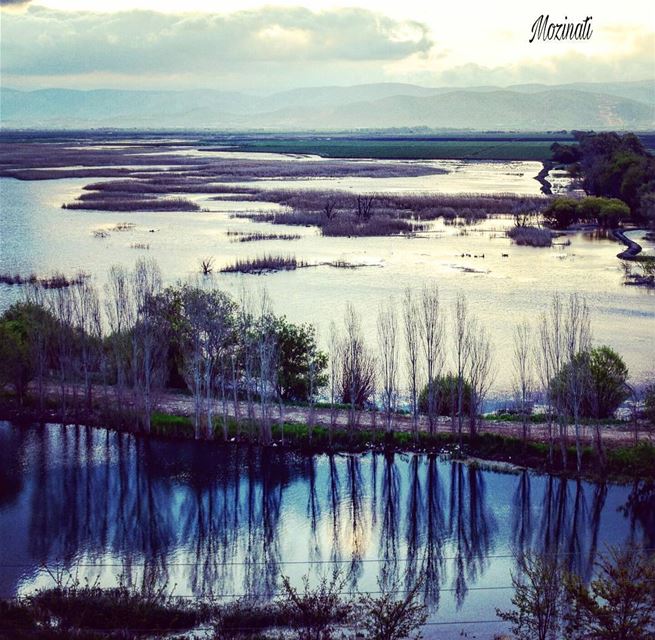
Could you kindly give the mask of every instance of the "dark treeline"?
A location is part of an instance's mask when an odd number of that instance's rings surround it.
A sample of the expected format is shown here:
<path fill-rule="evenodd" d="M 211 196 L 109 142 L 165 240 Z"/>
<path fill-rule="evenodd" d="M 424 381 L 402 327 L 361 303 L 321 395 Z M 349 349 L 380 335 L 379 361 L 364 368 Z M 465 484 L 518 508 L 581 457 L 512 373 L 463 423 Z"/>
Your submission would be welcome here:
<path fill-rule="evenodd" d="M 494 349 L 487 331 L 460 295 L 451 307 L 444 304 L 435 285 L 416 292 L 407 289 L 401 301 L 391 300 L 377 310 L 377 335 L 365 335 L 360 315 L 349 305 L 342 326 L 331 323 L 328 354 L 319 349 L 315 329 L 310 325 L 298 325 L 274 314 L 266 293 L 255 299 L 244 291 L 237 302 L 222 291 L 187 284 L 164 288 L 159 270 L 154 261 L 139 260 L 131 273 L 120 266 L 111 269 L 102 300 L 90 279 L 62 289 L 29 288 L 25 301 L 10 308 L 0 319 L 0 381 L 13 387 L 20 404 L 26 401 L 29 384 L 33 392 L 31 400 L 42 411 L 55 407 L 60 420 L 89 418 L 96 406 L 110 410 L 108 422 L 134 425 L 150 433 L 155 410 L 175 413 L 174 407 L 161 403 L 163 391 L 181 390 L 191 395 L 193 403 L 192 424 L 195 438 L 250 437 L 265 445 L 272 442 L 274 425 L 283 439 L 288 404 L 306 403 L 306 428 L 311 442 L 319 397 L 328 400 L 322 406 L 331 441 L 338 424 L 337 411 L 347 410 L 347 426 L 352 434 L 361 429 L 364 415 L 368 424 L 389 436 L 400 427 L 399 410 L 408 409 L 411 434 L 416 442 L 423 431 L 435 435 L 439 416 L 449 416 L 452 435 L 462 443 L 477 436 L 479 417 L 495 371 Z M 628 384 L 628 369 L 612 348 L 592 346 L 590 313 L 585 300 L 576 295 L 566 298 L 555 296 L 535 323 L 516 326 L 511 364 L 513 368 L 514 409 L 520 419 L 524 444 L 530 439 L 530 417 L 537 399 L 544 401 L 549 464 L 553 465 L 558 447 L 562 468 L 569 468 L 569 446 L 575 445 L 575 468 L 580 472 L 584 456 L 583 422 L 593 423 L 596 456 L 602 467 L 605 461 L 602 421 L 611 417 L 619 405 L 630 396 L 635 408 L 635 439 L 637 443 L 639 390 Z M 652 386 L 646 397 L 651 403 Z"/>
<path fill-rule="evenodd" d="M 559 226 L 566 226 L 574 222 L 590 220 L 597 221 L 603 226 L 614 225 L 630 217 L 634 220 L 651 226 L 655 226 L 655 157 L 646 150 L 638 136 L 629 132 L 623 135 L 612 132 L 597 133 L 591 132 L 576 132 L 577 145 L 563 145 L 556 143 L 551 147 L 554 160 L 569 165 L 572 174 L 582 174 L 582 186 L 591 197 L 577 203 L 568 199 L 561 199 L 562 203 L 549 211 L 551 221 Z"/>

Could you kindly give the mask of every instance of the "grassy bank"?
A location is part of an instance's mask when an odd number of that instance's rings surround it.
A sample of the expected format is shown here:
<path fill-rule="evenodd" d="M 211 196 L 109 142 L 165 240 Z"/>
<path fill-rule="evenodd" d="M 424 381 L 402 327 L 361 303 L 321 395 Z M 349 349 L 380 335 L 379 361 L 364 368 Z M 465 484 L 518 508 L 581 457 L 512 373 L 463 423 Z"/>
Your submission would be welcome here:
<path fill-rule="evenodd" d="M 549 444 L 530 441 L 525 443 L 519 438 L 490 433 L 482 433 L 472 437 L 468 434 L 419 432 L 417 440 L 409 431 L 394 431 L 386 434 L 383 430 L 331 428 L 288 422 L 272 425 L 273 445 L 312 454 L 338 451 L 357 452 L 380 449 L 397 452 L 429 452 L 461 459 L 471 458 L 512 464 L 554 474 L 576 475 L 576 451 L 572 441 L 568 448 L 568 467 L 561 465 L 559 446 L 555 446 L 552 465 L 549 461 Z M 605 468 L 599 467 L 596 452 L 589 445 L 583 449 L 583 476 L 595 479 L 600 477 L 619 481 L 634 478 L 655 478 L 655 446 L 645 441 L 636 445 L 607 448 Z M 152 434 L 157 436 L 190 439 L 194 437 L 192 418 L 161 413 L 155 413 L 152 419 Z M 256 441 L 256 428 L 239 425 L 230 417 L 227 427 L 228 439 L 236 443 L 249 443 Z M 214 437 L 220 441 L 223 436 L 222 418 L 215 418 Z M 535 416 L 535 423 L 540 422 L 540 416 Z"/>

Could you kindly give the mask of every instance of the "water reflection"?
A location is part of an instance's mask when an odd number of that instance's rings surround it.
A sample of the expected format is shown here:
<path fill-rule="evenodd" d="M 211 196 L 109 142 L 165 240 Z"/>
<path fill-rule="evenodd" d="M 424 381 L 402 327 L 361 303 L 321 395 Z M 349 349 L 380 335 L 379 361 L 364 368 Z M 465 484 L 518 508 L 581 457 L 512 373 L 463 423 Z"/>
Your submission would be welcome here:
<path fill-rule="evenodd" d="M 296 580 L 308 573 L 315 579 L 339 565 L 352 589 L 377 590 L 377 584 L 408 586 L 424 574 L 425 597 L 435 610 L 446 601 L 454 611 L 482 598 L 480 585 L 508 583 L 513 553 L 533 549 L 560 553 L 574 569 L 588 576 L 596 553 L 607 543 L 634 540 L 653 546 L 655 491 L 652 484 L 638 483 L 631 487 L 585 483 L 522 472 L 514 474 L 494 472 L 428 455 L 360 455 L 304 457 L 278 451 L 157 441 L 83 427 L 59 426 L 20 428 L 0 422 L 2 468 L 0 498 L 0 534 L 7 537 L 0 546 L 0 587 L 3 596 L 49 582 L 39 567 L 59 565 L 110 585 L 120 576 L 134 584 L 175 585 L 175 593 L 219 596 L 249 594 L 267 599 L 277 592 L 281 572 Z"/>

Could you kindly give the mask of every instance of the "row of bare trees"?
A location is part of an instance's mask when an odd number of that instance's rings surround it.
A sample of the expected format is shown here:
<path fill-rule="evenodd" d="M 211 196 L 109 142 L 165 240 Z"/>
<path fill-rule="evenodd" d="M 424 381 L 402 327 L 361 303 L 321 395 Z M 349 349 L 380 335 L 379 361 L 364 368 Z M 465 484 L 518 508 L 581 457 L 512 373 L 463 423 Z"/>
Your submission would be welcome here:
<path fill-rule="evenodd" d="M 329 401 L 331 434 L 339 421 L 339 409 L 346 406 L 348 427 L 359 428 L 364 410 L 375 427 L 379 412 L 386 434 L 395 431 L 401 409 L 410 411 L 412 436 L 418 440 L 423 423 L 429 435 L 436 432 L 439 417 L 448 416 L 451 429 L 462 444 L 465 434 L 476 437 L 481 410 L 495 376 L 494 349 L 488 334 L 462 294 L 446 306 L 436 285 L 405 291 L 400 301 L 391 298 L 377 309 L 376 336 L 367 336 L 356 308 L 348 304 L 342 326 L 332 322 L 328 342 L 329 354 L 320 353 L 313 328 L 290 324 L 273 313 L 271 300 L 265 292 L 256 298 L 244 290 L 237 303 L 222 291 L 187 285 L 164 289 L 157 263 L 140 259 L 131 271 L 119 266 L 111 268 L 102 299 L 90 279 L 62 289 L 31 288 L 27 299 L 34 314 L 26 325 L 29 336 L 34 379 L 41 409 L 45 404 L 47 384 L 57 383 L 62 420 L 80 405 L 91 412 L 94 388 L 100 384 L 119 412 L 131 416 L 137 411 L 142 428 L 148 433 L 161 391 L 167 386 L 186 386 L 193 399 L 193 425 L 196 438 L 211 437 L 216 423 L 220 422 L 225 439 L 232 419 L 239 435 L 244 424 L 264 443 L 271 442 L 276 419 L 284 434 L 285 402 L 303 400 L 309 404 L 307 419 L 310 434 L 315 422 L 315 402 L 321 395 Z M 570 431 L 575 442 L 576 467 L 582 467 L 583 422 L 591 410 L 599 418 L 610 394 L 620 403 L 627 374 L 617 354 L 600 353 L 613 367 L 609 381 L 593 379 L 590 311 L 583 297 L 554 295 L 544 312 L 532 323 L 521 321 L 515 327 L 511 362 L 516 407 L 521 422 L 523 441 L 529 441 L 532 409 L 537 400 L 543 401 L 551 464 L 558 443 L 563 466 L 568 466 Z M 595 421 L 595 439 L 598 457 L 604 457 L 599 420 Z M 181 380 L 172 385 L 176 373 Z"/>
<path fill-rule="evenodd" d="M 359 427 L 359 410 L 368 406 L 371 411 L 381 410 L 386 433 L 393 431 L 399 408 L 399 399 L 406 393 L 408 398 L 414 437 L 418 439 L 421 413 L 426 415 L 429 433 L 434 434 L 440 412 L 446 404 L 450 407 L 452 429 L 462 437 L 466 420 L 471 434 L 475 434 L 477 416 L 491 384 L 493 371 L 493 350 L 486 331 L 470 311 L 464 296 L 457 297 L 451 319 L 443 307 L 437 285 L 416 292 L 407 288 L 402 299 L 400 314 L 393 298 L 379 308 L 377 316 L 377 349 L 376 354 L 367 342 L 361 326 L 361 319 L 351 304 L 347 306 L 342 334 L 332 322 L 330 346 L 331 365 L 330 376 L 330 400 L 333 406 L 339 399 L 348 406 L 350 426 Z M 448 398 L 443 397 L 444 391 L 439 381 L 446 373 L 448 354 L 454 367 L 455 385 L 450 389 Z M 406 382 L 402 385 L 403 359 Z M 336 415 L 333 411 L 332 425 Z"/>

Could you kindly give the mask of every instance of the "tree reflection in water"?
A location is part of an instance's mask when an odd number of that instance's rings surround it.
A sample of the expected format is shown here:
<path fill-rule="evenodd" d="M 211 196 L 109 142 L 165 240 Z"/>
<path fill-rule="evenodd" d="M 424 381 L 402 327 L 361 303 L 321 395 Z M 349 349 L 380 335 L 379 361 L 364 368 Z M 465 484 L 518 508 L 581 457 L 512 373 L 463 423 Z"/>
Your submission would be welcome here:
<path fill-rule="evenodd" d="M 561 554 L 572 567 L 588 577 L 595 554 L 608 542 L 645 541 L 651 548 L 655 540 L 655 490 L 650 482 L 629 487 L 571 481 L 522 471 L 511 476 L 424 454 L 372 454 L 310 457 L 269 449 L 160 441 L 88 428 L 54 425 L 24 429 L 0 424 L 3 460 L 8 460 L 15 476 L 2 493 L 1 525 L 11 521 L 23 546 L 16 553 L 27 566 L 21 582 L 1 583 L 8 590 L 29 589 L 42 580 L 35 568 L 57 564 L 79 572 L 79 576 L 111 584 L 120 576 L 136 585 L 177 585 L 176 594 L 249 594 L 265 599 L 278 592 L 280 572 L 297 579 L 304 574 L 325 575 L 335 562 L 347 575 L 349 588 L 376 590 L 378 576 L 384 585 L 411 585 L 423 575 L 426 601 L 436 608 L 448 593 L 453 606 L 461 607 L 498 557 L 530 549 Z M 4 557 L 0 544 L 0 564 L 16 559 Z"/>

